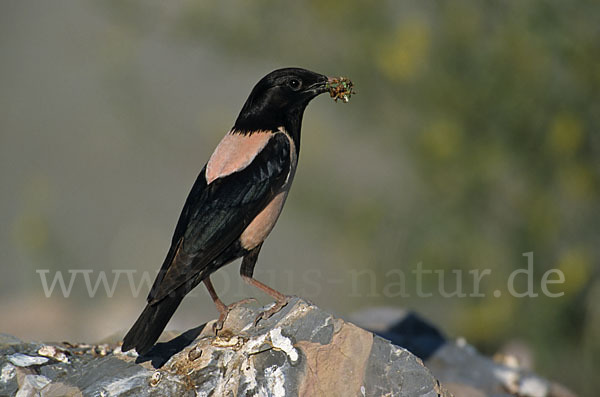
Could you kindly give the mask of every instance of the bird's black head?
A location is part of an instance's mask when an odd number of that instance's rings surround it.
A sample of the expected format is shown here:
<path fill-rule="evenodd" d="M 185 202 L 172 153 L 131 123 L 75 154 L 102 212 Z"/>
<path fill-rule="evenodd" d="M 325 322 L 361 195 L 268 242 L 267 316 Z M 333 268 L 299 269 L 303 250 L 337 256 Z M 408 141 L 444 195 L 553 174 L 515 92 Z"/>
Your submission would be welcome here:
<path fill-rule="evenodd" d="M 273 71 L 264 77 L 256 84 L 244 105 L 237 119 L 233 129 L 240 133 L 251 133 L 257 130 L 274 130 L 282 126 L 295 138 L 299 138 L 301 122 L 304 110 L 310 101 L 318 95 L 328 91 L 327 84 L 329 77 L 300 68 L 285 68 Z"/>

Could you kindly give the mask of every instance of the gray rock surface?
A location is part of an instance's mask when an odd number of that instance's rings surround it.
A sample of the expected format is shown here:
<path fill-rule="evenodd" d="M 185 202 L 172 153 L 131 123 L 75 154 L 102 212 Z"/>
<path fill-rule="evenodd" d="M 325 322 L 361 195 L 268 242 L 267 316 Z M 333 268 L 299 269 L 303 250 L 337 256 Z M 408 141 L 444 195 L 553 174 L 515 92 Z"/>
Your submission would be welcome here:
<path fill-rule="evenodd" d="M 490 396 L 497 397 L 510 396 L 533 397 L 575 397 L 574 393 L 561 385 L 543 378 L 532 372 L 530 361 L 522 362 L 514 355 L 498 354 L 492 359 L 482 355 L 462 338 L 450 341 L 437 329 L 415 313 L 392 307 L 380 307 L 361 311 L 353 314 L 350 319 L 355 323 L 407 349 L 424 361 L 425 365 L 446 388 L 450 392 L 458 397 L 483 397 Z"/>
<path fill-rule="evenodd" d="M 322 311 L 304 300 L 294 298 L 286 307 L 269 319 L 253 325 L 258 309 L 242 305 L 232 311 L 222 331 L 215 337 L 212 331 L 212 323 L 191 330 L 166 343 L 160 343 L 144 357 L 131 352 L 122 353 L 119 346 L 102 345 L 98 346 L 61 344 L 46 345 L 22 342 L 10 336 L 0 337 L 0 395 L 40 396 L 194 396 L 422 396 L 426 397 L 450 396 L 416 356 L 380 337 Z"/>
<path fill-rule="evenodd" d="M 118 344 L 87 345 L 25 343 L 14 337 L 0 334 L 0 396 L 215 396 L 408 396 L 480 397 L 484 396 L 559 397 L 573 397 L 573 393 L 561 386 L 538 376 L 508 356 L 497 357 L 493 360 L 480 354 L 464 340 L 448 341 L 440 331 L 413 313 L 393 308 L 378 308 L 358 313 L 350 318 L 353 322 L 370 329 L 373 333 L 329 314 L 301 299 L 295 298 L 278 313 L 254 326 L 254 319 L 261 309 L 243 304 L 232 311 L 219 336 L 214 336 L 211 323 L 190 330 L 166 342 L 157 344 L 146 356 L 139 356 L 133 352 L 122 353 Z M 390 340 L 409 349 L 392 344 Z"/>

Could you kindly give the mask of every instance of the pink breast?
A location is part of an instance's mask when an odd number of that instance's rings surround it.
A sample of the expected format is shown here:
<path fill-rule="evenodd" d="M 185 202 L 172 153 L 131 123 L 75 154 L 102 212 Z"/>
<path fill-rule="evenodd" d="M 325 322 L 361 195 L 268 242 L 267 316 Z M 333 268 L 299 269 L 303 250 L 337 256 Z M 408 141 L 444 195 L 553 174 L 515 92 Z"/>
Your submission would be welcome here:
<path fill-rule="evenodd" d="M 217 147 L 211 156 L 206 167 L 205 177 L 208 184 L 220 177 L 224 177 L 248 166 L 256 156 L 266 145 L 274 133 L 270 131 L 259 131 L 248 135 L 244 135 L 233 132 L 226 134 Z"/>
<path fill-rule="evenodd" d="M 240 242 L 243 248 L 250 250 L 264 241 L 273 228 L 281 212 L 287 196 L 288 192 L 287 190 L 279 193 L 259 214 L 248 226 L 240 236 Z"/>
<path fill-rule="evenodd" d="M 208 161 L 205 174 L 208 185 L 216 179 L 230 174 L 247 167 L 266 145 L 274 133 L 270 131 L 261 131 L 248 135 L 244 135 L 233 132 L 228 133 L 221 141 Z M 294 141 L 281 129 L 275 133 L 285 133 L 290 142 L 290 170 L 282 187 L 271 201 L 252 221 L 245 229 L 240 237 L 241 245 L 247 250 L 254 248 L 264 241 L 273 228 L 281 212 L 286 199 L 295 173 L 297 162 L 297 158 Z"/>

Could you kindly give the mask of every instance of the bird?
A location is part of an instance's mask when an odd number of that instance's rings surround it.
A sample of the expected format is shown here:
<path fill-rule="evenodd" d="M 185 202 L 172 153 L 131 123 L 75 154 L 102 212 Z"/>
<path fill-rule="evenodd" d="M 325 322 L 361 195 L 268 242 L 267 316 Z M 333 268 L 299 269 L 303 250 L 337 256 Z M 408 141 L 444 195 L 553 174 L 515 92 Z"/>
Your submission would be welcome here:
<path fill-rule="evenodd" d="M 213 327 L 216 334 L 222 328 L 230 310 L 242 301 L 225 305 L 217 295 L 210 278 L 211 274 L 234 260 L 242 258 L 240 274 L 245 282 L 256 287 L 275 299 L 275 304 L 258 315 L 255 322 L 268 318 L 286 305 L 289 297 L 253 278 L 254 269 L 263 243 L 273 228 L 282 210 L 293 180 L 298 160 L 302 120 L 306 108 L 310 101 L 319 95 L 329 91 L 329 83 L 336 79 L 301 68 L 294 67 L 274 70 L 258 81 L 245 102 L 233 126 L 224 136 L 197 177 L 187 198 L 175 228 L 169 250 L 147 298 L 147 305 L 124 338 L 121 350 L 125 352 L 134 348 L 141 355 L 150 351 L 187 293 L 203 282 L 219 313 L 219 317 Z"/>

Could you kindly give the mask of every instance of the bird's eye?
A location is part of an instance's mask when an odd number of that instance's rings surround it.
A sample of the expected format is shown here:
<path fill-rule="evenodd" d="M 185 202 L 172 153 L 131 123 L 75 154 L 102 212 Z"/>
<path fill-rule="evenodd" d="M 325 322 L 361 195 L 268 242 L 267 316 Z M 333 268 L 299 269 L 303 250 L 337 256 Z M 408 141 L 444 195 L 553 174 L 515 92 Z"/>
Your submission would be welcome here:
<path fill-rule="evenodd" d="M 296 91 L 300 89 L 301 85 L 301 84 L 300 80 L 296 79 L 291 79 L 288 81 L 288 85 L 292 90 Z"/>

